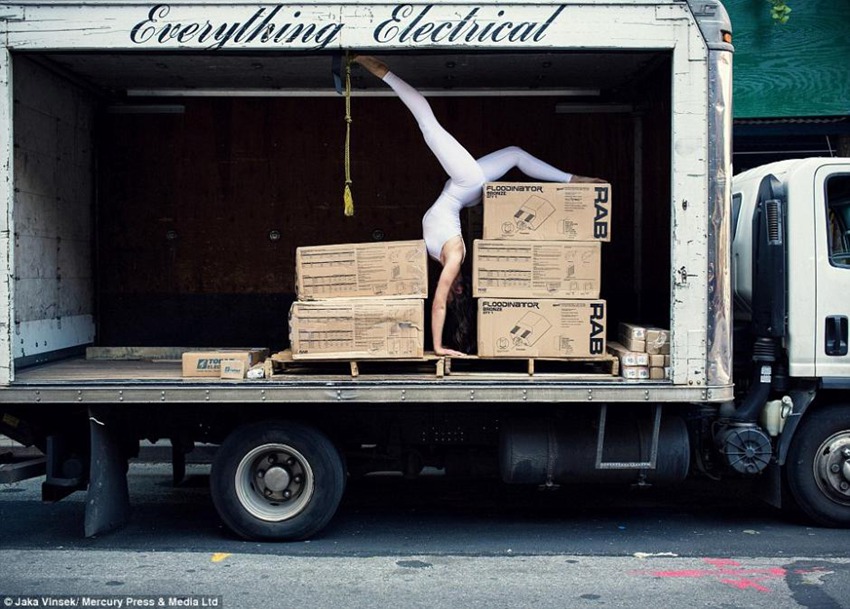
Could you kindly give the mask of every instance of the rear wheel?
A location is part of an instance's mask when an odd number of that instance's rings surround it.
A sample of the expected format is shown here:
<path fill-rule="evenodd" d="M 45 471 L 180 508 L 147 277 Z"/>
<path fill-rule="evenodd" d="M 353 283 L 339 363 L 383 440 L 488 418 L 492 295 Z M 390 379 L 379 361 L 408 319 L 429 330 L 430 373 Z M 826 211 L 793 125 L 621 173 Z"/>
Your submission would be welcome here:
<path fill-rule="evenodd" d="M 824 526 L 841 527 L 850 527 L 850 405 L 835 405 L 813 411 L 802 421 L 793 438 L 786 463 L 786 470 L 788 485 L 799 508 L 814 521 Z"/>
<path fill-rule="evenodd" d="M 344 489 L 345 475 L 341 457 L 331 441 L 322 432 L 297 423 L 263 422 L 236 429 L 220 446 L 212 466 L 210 485 L 213 502 L 224 523 L 237 534 L 248 539 L 294 540 L 307 538 L 322 529 L 330 520 L 338 507 Z"/>

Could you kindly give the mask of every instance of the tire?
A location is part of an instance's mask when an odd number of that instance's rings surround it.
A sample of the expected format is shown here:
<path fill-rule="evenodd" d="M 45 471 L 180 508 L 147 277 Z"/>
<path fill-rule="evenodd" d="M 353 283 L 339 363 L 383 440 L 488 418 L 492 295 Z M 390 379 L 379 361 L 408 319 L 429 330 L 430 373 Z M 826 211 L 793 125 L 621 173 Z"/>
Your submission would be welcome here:
<path fill-rule="evenodd" d="M 818 524 L 829 527 L 850 527 L 850 405 L 834 405 L 813 411 L 802 420 L 793 437 L 785 466 L 787 482 L 796 504 L 803 513 Z"/>
<path fill-rule="evenodd" d="M 345 475 L 342 458 L 331 441 L 318 430 L 296 423 L 269 421 L 244 426 L 231 433 L 220 446 L 212 465 L 210 481 L 211 496 L 218 514 L 227 527 L 243 538 L 257 540 L 300 540 L 310 537 L 325 527 L 337 510 L 345 485 Z"/>

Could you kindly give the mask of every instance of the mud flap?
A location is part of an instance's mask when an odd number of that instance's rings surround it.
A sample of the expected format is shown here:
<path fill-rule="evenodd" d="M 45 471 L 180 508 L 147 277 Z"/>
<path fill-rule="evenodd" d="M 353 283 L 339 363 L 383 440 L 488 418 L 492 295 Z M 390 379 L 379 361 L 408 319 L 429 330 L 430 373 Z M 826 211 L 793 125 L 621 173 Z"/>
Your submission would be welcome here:
<path fill-rule="evenodd" d="M 768 466 L 754 481 L 752 489 L 755 496 L 767 504 L 778 509 L 783 508 L 783 493 L 781 473 L 781 467 L 773 460 Z"/>
<path fill-rule="evenodd" d="M 89 414 L 91 448 L 90 477 L 86 502 L 85 525 L 85 536 L 90 537 L 116 529 L 128 521 L 130 509 L 127 476 L 128 460 L 124 450 L 120 421 L 104 410 L 96 407 L 90 407 Z"/>

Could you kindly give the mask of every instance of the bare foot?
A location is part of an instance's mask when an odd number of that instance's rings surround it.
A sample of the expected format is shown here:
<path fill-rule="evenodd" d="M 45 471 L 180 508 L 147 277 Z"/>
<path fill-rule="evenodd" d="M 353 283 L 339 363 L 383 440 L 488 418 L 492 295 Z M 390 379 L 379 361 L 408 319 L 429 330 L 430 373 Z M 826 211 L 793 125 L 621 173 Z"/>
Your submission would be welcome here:
<path fill-rule="evenodd" d="M 467 354 L 452 349 L 444 348 L 438 348 L 434 350 L 436 355 L 454 357 L 467 357 Z"/>
<path fill-rule="evenodd" d="M 583 176 L 573 175 L 570 181 L 573 183 L 606 183 L 606 181 L 602 179 L 598 178 Z"/>
<path fill-rule="evenodd" d="M 359 55 L 353 58 L 353 61 L 358 63 L 381 80 L 389 71 L 388 66 L 379 60 L 371 56 Z"/>

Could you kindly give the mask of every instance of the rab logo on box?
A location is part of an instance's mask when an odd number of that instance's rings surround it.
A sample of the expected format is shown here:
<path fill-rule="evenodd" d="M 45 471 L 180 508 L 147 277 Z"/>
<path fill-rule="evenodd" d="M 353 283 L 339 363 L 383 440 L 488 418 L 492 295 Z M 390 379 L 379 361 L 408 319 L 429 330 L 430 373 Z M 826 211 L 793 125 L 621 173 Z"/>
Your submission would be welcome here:
<path fill-rule="evenodd" d="M 604 239 L 608 237 L 608 219 L 609 212 L 608 208 L 609 198 L 609 189 L 606 187 L 595 187 L 595 194 L 594 205 L 595 209 L 594 226 L 594 238 L 599 239 Z"/>
<path fill-rule="evenodd" d="M 590 323 L 591 329 L 589 340 L 589 352 L 594 355 L 600 355 L 605 352 L 604 325 L 600 320 L 605 320 L 605 302 L 591 303 Z"/>

